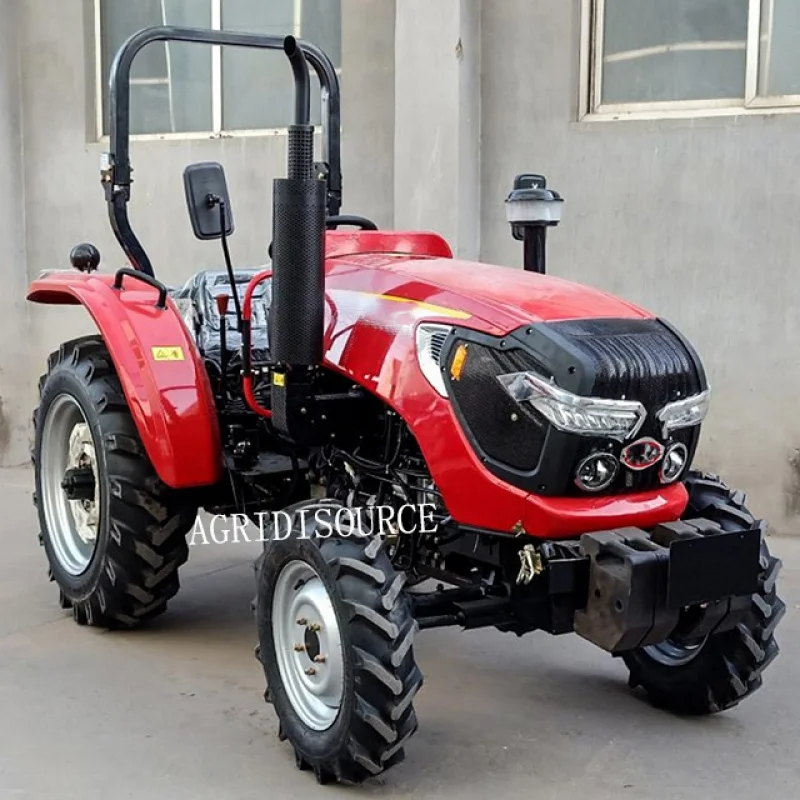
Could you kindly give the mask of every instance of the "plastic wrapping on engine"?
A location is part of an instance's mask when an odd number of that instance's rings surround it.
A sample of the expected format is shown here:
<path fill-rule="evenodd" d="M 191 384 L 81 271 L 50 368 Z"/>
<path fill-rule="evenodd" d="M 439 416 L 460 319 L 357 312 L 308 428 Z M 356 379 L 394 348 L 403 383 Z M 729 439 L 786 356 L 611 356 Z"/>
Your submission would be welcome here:
<path fill-rule="evenodd" d="M 181 287 L 169 291 L 188 330 L 194 338 L 206 366 L 213 386 L 218 385 L 222 362 L 221 351 L 221 322 L 216 299 L 220 294 L 231 297 L 225 317 L 226 337 L 228 390 L 230 403 L 241 403 L 241 336 L 238 330 L 232 288 L 229 276 L 226 271 L 204 271 L 194 275 Z M 264 281 L 254 291 L 252 307 L 252 341 L 253 363 L 269 363 L 268 315 L 271 298 L 271 281 Z M 242 304 L 249 281 L 264 268 L 260 267 L 256 269 L 238 269 L 235 273 L 237 294 Z"/>

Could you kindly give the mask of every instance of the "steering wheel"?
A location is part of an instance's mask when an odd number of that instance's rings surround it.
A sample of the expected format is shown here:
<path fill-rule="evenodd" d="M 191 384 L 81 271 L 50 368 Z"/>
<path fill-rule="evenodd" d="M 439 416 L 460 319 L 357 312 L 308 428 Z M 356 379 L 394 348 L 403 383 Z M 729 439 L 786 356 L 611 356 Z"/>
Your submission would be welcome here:
<path fill-rule="evenodd" d="M 327 217 L 326 222 L 326 229 L 331 230 L 335 230 L 342 226 L 358 227 L 363 230 L 372 231 L 377 231 L 378 227 L 374 222 L 364 217 L 352 215 L 336 215 Z"/>

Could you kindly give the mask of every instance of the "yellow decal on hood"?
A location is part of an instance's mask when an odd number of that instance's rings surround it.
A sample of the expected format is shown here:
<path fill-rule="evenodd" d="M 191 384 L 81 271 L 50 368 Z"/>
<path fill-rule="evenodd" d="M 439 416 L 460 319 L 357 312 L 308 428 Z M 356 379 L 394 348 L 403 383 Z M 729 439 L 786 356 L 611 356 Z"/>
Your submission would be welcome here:
<path fill-rule="evenodd" d="M 368 296 L 394 302 L 412 304 L 422 310 L 427 311 L 438 316 L 443 316 L 458 319 L 467 319 L 471 318 L 471 314 L 461 311 L 422 301 L 391 295 L 361 291 L 358 293 Z"/>

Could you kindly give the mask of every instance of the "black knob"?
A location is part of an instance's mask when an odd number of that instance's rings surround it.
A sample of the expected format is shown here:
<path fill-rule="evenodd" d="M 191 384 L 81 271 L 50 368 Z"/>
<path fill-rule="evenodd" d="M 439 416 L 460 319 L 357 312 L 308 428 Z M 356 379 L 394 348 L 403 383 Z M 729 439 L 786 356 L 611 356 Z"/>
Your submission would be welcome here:
<path fill-rule="evenodd" d="M 69 256 L 71 265 L 76 269 L 82 272 L 90 273 L 97 270 L 101 259 L 100 251 L 92 243 L 82 243 L 75 246 L 71 251 Z"/>

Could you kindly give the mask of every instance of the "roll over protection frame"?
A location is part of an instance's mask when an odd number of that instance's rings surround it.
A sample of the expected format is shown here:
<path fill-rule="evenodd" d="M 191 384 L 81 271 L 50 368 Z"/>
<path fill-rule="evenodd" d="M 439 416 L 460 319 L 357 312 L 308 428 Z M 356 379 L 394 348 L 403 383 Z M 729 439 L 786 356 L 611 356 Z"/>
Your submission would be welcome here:
<path fill-rule="evenodd" d="M 152 264 L 131 226 L 127 206 L 131 196 L 132 172 L 130 161 L 130 77 L 133 60 L 146 45 L 160 41 L 171 41 L 284 51 L 286 37 L 269 35 L 165 26 L 145 29 L 131 36 L 119 50 L 112 65 L 110 74 L 109 129 L 110 146 L 103 163 L 101 172 L 112 229 L 123 250 L 134 268 L 150 276 L 154 275 Z M 321 85 L 322 105 L 322 157 L 327 175 L 327 215 L 336 216 L 340 212 L 342 193 L 341 157 L 341 119 L 339 79 L 331 59 L 314 44 L 298 40 L 297 44 L 317 74 Z M 297 109 L 305 101 L 297 100 Z"/>

